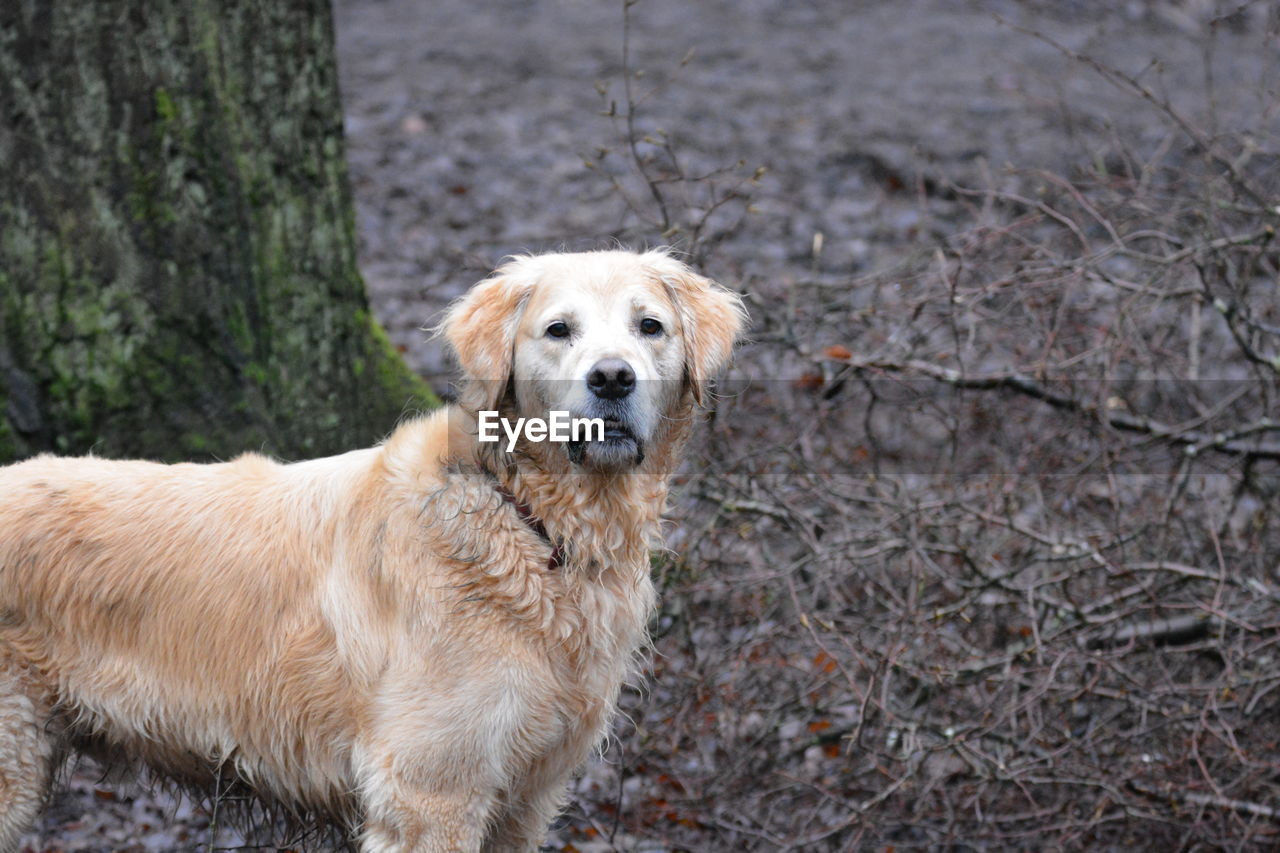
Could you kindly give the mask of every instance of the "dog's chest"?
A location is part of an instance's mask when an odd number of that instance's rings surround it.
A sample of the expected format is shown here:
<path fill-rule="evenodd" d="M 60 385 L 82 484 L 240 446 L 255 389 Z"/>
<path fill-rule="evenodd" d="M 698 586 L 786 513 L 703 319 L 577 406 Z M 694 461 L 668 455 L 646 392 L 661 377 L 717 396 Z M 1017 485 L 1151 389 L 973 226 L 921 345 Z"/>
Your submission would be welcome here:
<path fill-rule="evenodd" d="M 644 644 L 649 604 L 653 596 L 652 586 L 646 577 L 640 588 L 622 592 L 597 585 L 587 589 L 573 591 L 558 602 L 566 630 L 558 642 L 543 634 L 529 640 L 538 646 L 547 677 L 536 680 L 535 691 L 543 695 L 529 704 L 531 726 L 539 727 L 548 719 L 557 720 L 556 731 L 545 743 L 543 752 L 560 756 L 573 767 L 585 760 L 591 748 L 604 736 L 623 684 L 635 676 L 639 652 Z"/>

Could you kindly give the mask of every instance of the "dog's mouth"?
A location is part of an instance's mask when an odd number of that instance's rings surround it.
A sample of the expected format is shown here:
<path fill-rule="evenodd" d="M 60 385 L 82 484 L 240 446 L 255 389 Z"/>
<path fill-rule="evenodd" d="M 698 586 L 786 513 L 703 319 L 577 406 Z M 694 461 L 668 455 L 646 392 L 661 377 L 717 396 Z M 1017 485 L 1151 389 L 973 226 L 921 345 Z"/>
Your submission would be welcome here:
<path fill-rule="evenodd" d="M 633 431 L 624 423 L 621 420 L 610 418 L 603 419 L 604 428 L 603 432 L 604 440 L 608 441 L 626 439 L 630 439 L 634 441 L 636 437 Z"/>
<path fill-rule="evenodd" d="M 590 438 L 567 442 L 566 449 L 570 460 L 576 464 L 599 469 L 616 470 L 637 466 L 644 461 L 643 443 L 631 427 L 621 420 L 614 418 L 603 418 L 602 437 L 596 438 L 597 433 L 589 431 Z"/>

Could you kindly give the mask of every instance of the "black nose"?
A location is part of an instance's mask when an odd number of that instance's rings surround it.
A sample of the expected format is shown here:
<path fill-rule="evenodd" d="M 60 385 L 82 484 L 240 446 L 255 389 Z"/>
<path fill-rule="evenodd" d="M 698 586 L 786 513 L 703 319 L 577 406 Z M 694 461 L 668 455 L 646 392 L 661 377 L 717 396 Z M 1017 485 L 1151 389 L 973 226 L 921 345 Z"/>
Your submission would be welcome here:
<path fill-rule="evenodd" d="M 587 384 L 595 395 L 601 399 L 614 400 L 624 398 L 634 390 L 636 378 L 634 372 L 628 363 L 619 358 L 608 358 L 596 363 L 587 376 Z"/>

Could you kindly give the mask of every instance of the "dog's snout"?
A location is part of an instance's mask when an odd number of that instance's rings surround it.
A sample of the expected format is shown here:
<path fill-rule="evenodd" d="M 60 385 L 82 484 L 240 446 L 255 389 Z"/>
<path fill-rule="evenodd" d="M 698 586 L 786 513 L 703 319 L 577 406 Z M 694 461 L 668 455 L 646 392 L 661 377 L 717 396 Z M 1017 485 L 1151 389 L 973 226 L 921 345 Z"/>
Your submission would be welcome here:
<path fill-rule="evenodd" d="M 609 358 L 597 362 L 588 373 L 587 384 L 595 395 L 601 399 L 614 400 L 623 398 L 630 394 L 635 387 L 636 377 L 634 371 L 626 361 L 618 358 Z"/>

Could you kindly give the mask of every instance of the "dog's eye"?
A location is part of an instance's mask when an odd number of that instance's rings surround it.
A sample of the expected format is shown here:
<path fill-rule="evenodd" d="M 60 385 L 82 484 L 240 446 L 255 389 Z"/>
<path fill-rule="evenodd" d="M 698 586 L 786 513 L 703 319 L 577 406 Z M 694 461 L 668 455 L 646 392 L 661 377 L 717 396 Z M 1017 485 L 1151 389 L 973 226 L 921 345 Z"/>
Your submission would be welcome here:
<path fill-rule="evenodd" d="M 546 333 L 549 337 L 558 338 L 563 338 L 568 337 L 570 333 L 570 329 L 568 325 L 561 321 L 557 321 L 550 324 L 546 329 Z"/>
<path fill-rule="evenodd" d="M 663 328 L 662 324 L 658 320 L 651 318 L 645 318 L 641 320 L 639 327 L 642 333 L 649 336 L 655 336 L 662 332 Z"/>

